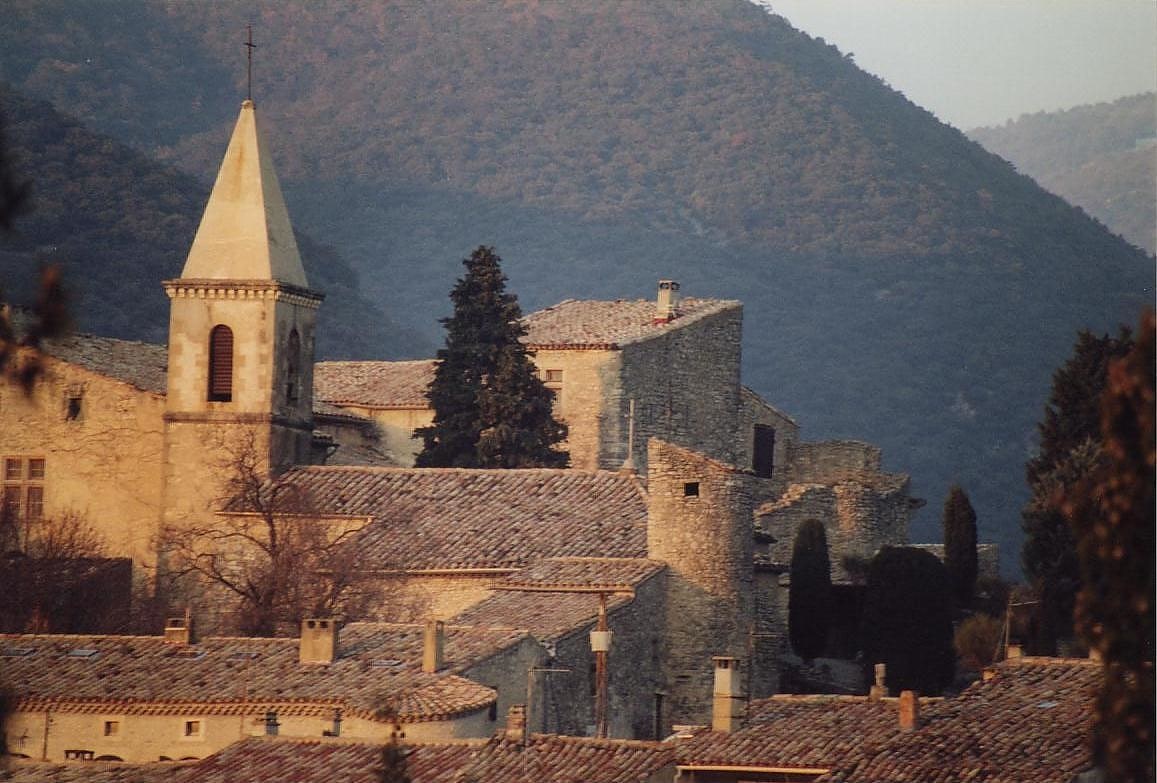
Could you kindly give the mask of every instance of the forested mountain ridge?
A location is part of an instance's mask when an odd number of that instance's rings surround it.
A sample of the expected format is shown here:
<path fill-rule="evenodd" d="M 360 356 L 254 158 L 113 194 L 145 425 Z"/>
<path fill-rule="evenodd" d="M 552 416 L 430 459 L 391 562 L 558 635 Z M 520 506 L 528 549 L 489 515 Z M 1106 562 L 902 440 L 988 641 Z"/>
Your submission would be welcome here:
<path fill-rule="evenodd" d="M 105 335 L 163 343 L 167 341 L 168 303 L 159 281 L 179 277 L 209 191 L 202 182 L 105 136 L 91 132 L 75 119 L 59 114 L 46 102 L 29 99 L 0 84 L 0 104 L 4 111 L 9 150 L 18 175 L 32 182 L 31 210 L 17 219 L 15 232 L 0 237 L 0 278 L 11 301 L 29 303 L 40 264 L 56 262 L 62 266 L 77 328 Z M 336 252 L 299 233 L 298 240 L 312 285 L 327 293 L 326 316 L 318 331 L 318 352 L 343 355 L 369 342 L 394 353 L 421 350 L 427 345 L 416 334 L 393 323 L 358 293 L 357 276 Z"/>
<path fill-rule="evenodd" d="M 704 2 L 430 3 L 149 3 L 121 0 L 111 21 L 107 2 L 15 0 L 0 34 L 0 75 L 102 130 L 204 178 L 213 175 L 244 87 L 244 26 L 255 24 L 255 90 L 295 224 L 336 247 L 360 272 L 364 291 L 394 317 L 434 338 L 462 257 L 480 243 L 495 244 L 525 311 L 566 298 L 651 296 L 657 277 L 677 277 L 689 293 L 745 300 L 744 381 L 801 421 L 806 438 L 853 437 L 880 443 L 892 468 L 914 473 L 916 490 L 932 502 L 913 532 L 917 541 L 939 538 L 935 509 L 953 479 L 964 485 L 978 510 L 982 537 L 1002 543 L 1005 565 L 1015 568 L 1024 461 L 1055 369 L 1081 326 L 1110 330 L 1152 299 L 1152 261 L 952 128 L 943 125 L 838 52 L 742 0 Z"/>
<path fill-rule="evenodd" d="M 968 130 L 968 136 L 1007 160 L 1048 189 L 1085 210 L 1131 242 L 1153 254 L 1157 248 L 1157 94 L 1147 93 L 1056 112 L 1038 112 L 998 126 Z"/>

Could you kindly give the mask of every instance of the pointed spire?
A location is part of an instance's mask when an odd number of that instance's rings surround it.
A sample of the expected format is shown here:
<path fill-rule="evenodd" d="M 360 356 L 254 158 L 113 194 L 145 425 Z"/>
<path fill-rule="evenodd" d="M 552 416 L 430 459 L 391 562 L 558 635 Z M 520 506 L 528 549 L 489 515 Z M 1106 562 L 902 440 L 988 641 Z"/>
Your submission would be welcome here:
<path fill-rule="evenodd" d="M 245 280 L 272 280 L 306 288 L 308 284 L 288 214 L 272 162 L 257 124 L 253 101 L 247 100 L 242 103 L 240 113 L 190 252 L 181 275 L 182 279 Z"/>

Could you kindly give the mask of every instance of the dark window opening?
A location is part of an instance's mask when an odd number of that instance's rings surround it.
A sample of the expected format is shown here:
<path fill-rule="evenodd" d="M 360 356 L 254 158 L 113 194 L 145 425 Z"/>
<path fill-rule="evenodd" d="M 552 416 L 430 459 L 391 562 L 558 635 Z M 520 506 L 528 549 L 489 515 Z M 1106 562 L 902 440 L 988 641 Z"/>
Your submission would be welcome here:
<path fill-rule="evenodd" d="M 66 420 L 73 421 L 80 419 L 82 408 L 82 395 L 78 393 L 74 393 L 69 395 L 66 402 L 66 410 L 65 412 Z"/>
<path fill-rule="evenodd" d="M 753 471 L 756 476 L 764 478 L 770 478 L 773 472 L 774 464 L 775 429 L 769 426 L 757 424 L 754 426 L 753 447 Z"/>
<path fill-rule="evenodd" d="M 700 487 L 699 482 L 685 482 L 683 485 L 683 493 L 684 497 L 698 497 L 700 494 Z"/>
<path fill-rule="evenodd" d="M 209 374 L 208 397 L 209 401 L 224 402 L 230 402 L 232 398 L 233 360 L 233 333 L 229 327 L 222 325 L 217 325 L 211 330 L 209 352 Z"/>
<path fill-rule="evenodd" d="M 301 343 L 298 331 L 294 328 L 290 333 L 288 338 L 286 368 L 287 366 L 286 399 L 289 404 L 294 405 L 299 401 L 300 388 L 301 350 Z"/>

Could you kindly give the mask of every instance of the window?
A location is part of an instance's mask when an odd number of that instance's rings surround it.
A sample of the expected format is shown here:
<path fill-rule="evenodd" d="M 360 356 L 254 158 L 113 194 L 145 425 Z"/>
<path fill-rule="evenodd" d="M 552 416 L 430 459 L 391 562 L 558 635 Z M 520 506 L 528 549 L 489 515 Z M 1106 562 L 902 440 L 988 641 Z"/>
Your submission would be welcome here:
<path fill-rule="evenodd" d="M 700 494 L 700 486 L 699 482 L 695 481 L 693 482 L 685 482 L 683 485 L 683 493 L 684 497 L 698 497 Z"/>
<path fill-rule="evenodd" d="M 121 725 L 119 720 L 105 720 L 103 723 L 103 736 L 108 737 L 116 737 L 120 735 L 120 731 Z"/>
<path fill-rule="evenodd" d="M 0 496 L 0 512 L 5 520 L 14 520 L 35 521 L 41 519 L 44 513 L 44 483 L 46 475 L 46 464 L 44 458 L 8 457 L 4 459 L 3 486 Z"/>
<path fill-rule="evenodd" d="M 769 426 L 757 424 L 754 427 L 752 469 L 756 476 L 769 479 L 772 475 L 774 464 L 775 429 Z"/>
<path fill-rule="evenodd" d="M 230 328 L 224 325 L 217 325 L 210 331 L 209 360 L 208 401 L 230 402 L 232 398 L 233 360 L 233 334 Z"/>
<path fill-rule="evenodd" d="M 183 732 L 183 737 L 188 738 L 201 738 L 203 731 L 203 724 L 201 720 L 189 720 L 184 721 Z"/>
<path fill-rule="evenodd" d="M 79 391 L 70 391 L 66 398 L 65 407 L 65 417 L 67 421 L 75 421 L 80 419 L 82 412 L 83 394 Z"/>
<path fill-rule="evenodd" d="M 299 333 L 296 329 L 292 329 L 288 337 L 286 364 L 287 371 L 286 390 L 286 399 L 288 404 L 295 406 L 299 399 L 301 358 L 301 345 Z"/>
<path fill-rule="evenodd" d="M 546 384 L 554 384 L 561 385 L 563 381 L 563 369 L 547 369 L 545 372 L 545 376 L 544 380 Z"/>

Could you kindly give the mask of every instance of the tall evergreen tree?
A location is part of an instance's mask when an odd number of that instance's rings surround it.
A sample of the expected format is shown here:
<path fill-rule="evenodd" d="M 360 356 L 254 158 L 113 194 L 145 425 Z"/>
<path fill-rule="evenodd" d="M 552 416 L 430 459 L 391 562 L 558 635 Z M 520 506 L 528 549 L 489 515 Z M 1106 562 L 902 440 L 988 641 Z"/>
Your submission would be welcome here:
<path fill-rule="evenodd" d="M 1100 459 L 1100 399 L 1105 387 L 1109 362 L 1127 354 L 1134 343 L 1130 331 L 1123 328 L 1118 337 L 1094 335 L 1086 330 L 1078 334 L 1072 357 L 1054 373 L 1051 393 L 1039 430 L 1041 440 L 1039 453 L 1026 464 L 1026 476 L 1032 495 L 1022 514 L 1022 528 L 1025 538 L 1021 554 L 1022 567 L 1041 600 L 1041 624 L 1044 638 L 1037 643 L 1041 652 L 1053 652 L 1058 639 L 1071 637 L 1075 597 L 1080 585 L 1075 539 L 1068 520 L 1058 506 L 1064 491 L 1095 469 Z"/>
<path fill-rule="evenodd" d="M 884 547 L 873 560 L 870 568 L 862 620 L 862 642 L 866 665 L 886 663 L 888 688 L 894 693 L 910 688 L 924 695 L 938 695 L 954 676 L 955 658 L 948 577 L 943 563 L 931 553 L 911 547 Z"/>
<path fill-rule="evenodd" d="M 946 499 L 943 512 L 943 538 L 945 549 L 945 563 L 955 604 L 958 609 L 970 608 L 974 596 L 978 571 L 976 514 L 967 495 L 959 485 L 952 485 Z"/>
<path fill-rule="evenodd" d="M 791 563 L 789 601 L 789 637 L 792 648 L 804 661 L 810 661 L 823 653 L 831 620 L 831 589 L 830 560 L 825 530 L 822 523 L 814 519 L 808 519 L 801 524 L 794 541 Z"/>
<path fill-rule="evenodd" d="M 527 467 L 564 467 L 569 454 L 554 447 L 566 437 L 566 427 L 552 417 L 553 394 L 541 381 L 520 338 L 526 335 L 516 297 L 505 290 L 506 279 L 493 248 L 480 245 L 464 263 L 467 272 L 450 293 L 455 313 L 442 321 L 447 331 L 446 346 L 437 352 L 438 365 L 427 395 L 435 413 L 433 425 L 417 430 L 425 445 L 415 463 L 420 467 L 520 468 Z"/>

